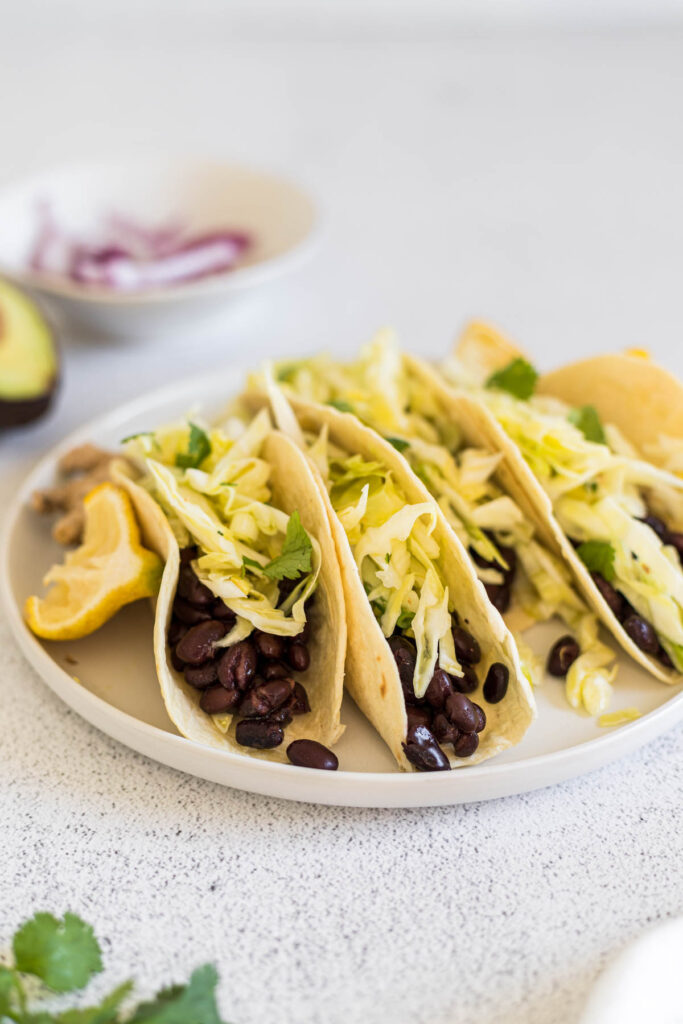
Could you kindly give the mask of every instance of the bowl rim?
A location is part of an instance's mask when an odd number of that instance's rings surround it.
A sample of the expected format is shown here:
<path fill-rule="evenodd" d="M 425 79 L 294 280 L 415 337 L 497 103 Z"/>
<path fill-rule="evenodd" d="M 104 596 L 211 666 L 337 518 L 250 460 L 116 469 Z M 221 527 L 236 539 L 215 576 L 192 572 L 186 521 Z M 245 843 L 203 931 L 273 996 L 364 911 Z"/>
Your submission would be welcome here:
<path fill-rule="evenodd" d="M 66 278 L 8 264 L 0 257 L 0 274 L 18 286 L 36 290 L 46 295 L 94 306 L 104 305 L 130 308 L 213 295 L 222 292 L 243 291 L 300 265 L 311 255 L 321 238 L 324 220 L 322 203 L 318 191 L 308 182 L 303 182 L 276 168 L 252 165 L 218 157 L 206 156 L 190 158 L 168 155 L 141 155 L 128 158 L 72 160 L 46 167 L 4 183 L 0 188 L 0 205 L 12 200 L 12 195 L 48 182 L 56 177 L 86 171 L 94 174 L 113 171 L 117 169 L 168 170 L 170 166 L 185 173 L 195 173 L 203 169 L 228 172 L 238 172 L 285 186 L 296 192 L 310 206 L 312 223 L 304 236 L 279 254 L 261 259 L 250 265 L 220 272 L 195 281 L 164 287 L 148 288 L 128 293 L 100 287 L 80 285 Z"/>

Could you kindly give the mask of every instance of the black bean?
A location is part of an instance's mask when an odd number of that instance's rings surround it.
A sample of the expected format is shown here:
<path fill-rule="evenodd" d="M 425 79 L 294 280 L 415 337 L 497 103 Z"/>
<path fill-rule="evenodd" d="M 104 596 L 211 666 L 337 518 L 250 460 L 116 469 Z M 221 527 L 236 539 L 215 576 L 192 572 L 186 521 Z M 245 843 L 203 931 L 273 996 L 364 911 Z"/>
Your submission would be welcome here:
<path fill-rule="evenodd" d="M 489 668 L 483 688 L 483 694 L 486 701 L 493 704 L 501 701 L 505 696 L 507 692 L 509 680 L 509 669 L 503 663 L 493 663 Z"/>
<path fill-rule="evenodd" d="M 463 676 L 451 676 L 452 683 L 455 690 L 462 693 L 472 693 L 478 688 L 479 682 L 476 672 L 470 665 L 465 664 L 461 666 L 463 671 Z"/>
<path fill-rule="evenodd" d="M 624 606 L 624 599 L 611 585 L 602 575 L 596 572 L 592 572 L 591 576 L 595 584 L 603 598 L 608 605 L 615 616 L 621 620 Z"/>
<path fill-rule="evenodd" d="M 200 700 L 200 708 L 208 714 L 216 714 L 221 713 L 234 712 L 241 698 L 239 691 L 234 690 L 230 691 L 218 684 L 203 690 Z"/>
<path fill-rule="evenodd" d="M 407 738 L 410 739 L 411 731 L 420 725 L 431 729 L 432 719 L 432 709 L 425 705 L 424 707 L 407 706 L 406 710 L 408 722 Z"/>
<path fill-rule="evenodd" d="M 479 737 L 477 733 L 471 733 L 469 734 L 462 734 L 454 744 L 454 752 L 456 756 L 464 758 L 471 756 L 476 750 L 479 744 Z"/>
<path fill-rule="evenodd" d="M 210 661 L 198 666 L 187 665 L 184 669 L 184 676 L 187 683 L 192 686 L 198 689 L 203 689 L 215 683 L 217 679 L 217 667 L 215 661 Z"/>
<path fill-rule="evenodd" d="M 316 741 L 308 739 L 300 739 L 291 743 L 287 748 L 287 755 L 290 761 L 295 765 L 308 768 L 322 770 L 337 770 L 339 765 L 338 759 L 332 751 Z"/>
<path fill-rule="evenodd" d="M 517 555 L 514 548 L 504 545 L 497 544 L 498 548 L 501 555 L 509 567 L 502 570 L 505 582 L 510 587 L 516 574 L 517 562 Z M 499 569 L 503 568 L 498 566 Z"/>
<path fill-rule="evenodd" d="M 278 660 L 282 658 L 285 648 L 285 641 L 281 636 L 273 635 L 256 630 L 252 638 L 259 653 L 268 660 Z"/>
<path fill-rule="evenodd" d="M 455 743 L 460 735 L 459 731 L 442 711 L 434 716 L 431 726 L 431 730 L 439 743 Z M 410 730 L 407 737 L 410 741 Z"/>
<path fill-rule="evenodd" d="M 286 677 L 289 676 L 291 669 L 281 662 L 274 661 L 266 664 L 261 673 L 267 680 Z"/>
<path fill-rule="evenodd" d="M 477 664 L 481 658 L 481 652 L 479 643 L 469 632 L 458 626 L 454 626 L 452 630 L 456 656 L 459 662 L 470 665 Z"/>
<path fill-rule="evenodd" d="M 198 550 L 197 546 L 189 546 L 180 550 L 180 564 L 185 565 L 196 559 L 198 556 Z"/>
<path fill-rule="evenodd" d="M 458 692 L 450 695 L 446 701 L 445 712 L 449 720 L 461 731 L 465 733 L 470 733 L 475 731 L 478 723 L 478 718 L 474 705 L 466 695 Z"/>
<path fill-rule="evenodd" d="M 447 699 L 453 692 L 453 686 L 450 676 L 443 670 L 437 667 L 434 672 L 426 690 L 424 696 L 428 704 L 437 709 L 442 709 Z"/>
<path fill-rule="evenodd" d="M 423 726 L 418 726 L 413 732 L 408 742 L 402 745 L 407 759 L 420 771 L 437 771 L 450 770 L 450 763 L 447 757 L 437 742 L 431 730 Z"/>
<path fill-rule="evenodd" d="M 303 685 L 299 682 L 295 682 L 293 692 L 287 707 L 291 714 L 296 715 L 304 714 L 310 712 L 310 704 L 308 698 L 307 692 Z"/>
<path fill-rule="evenodd" d="M 176 594 L 193 605 L 201 607 L 205 607 L 211 604 L 214 600 L 214 596 L 211 590 L 200 582 L 189 564 L 187 565 L 182 565 L 180 570 Z"/>
<path fill-rule="evenodd" d="M 403 691 L 405 703 L 409 705 L 415 705 L 424 701 L 415 697 L 413 685 L 413 678 L 416 661 L 416 650 L 413 644 L 403 636 L 397 634 L 388 638 L 388 642 L 396 663 Z"/>
<path fill-rule="evenodd" d="M 635 614 L 627 617 L 623 622 L 623 627 L 626 633 L 643 652 L 654 655 L 658 653 L 660 645 L 655 631 L 652 625 L 641 616 Z"/>
<path fill-rule="evenodd" d="M 218 663 L 218 679 L 220 683 L 228 688 L 236 687 L 241 690 L 245 690 L 255 675 L 257 664 L 257 658 L 256 649 L 248 638 L 227 648 Z"/>
<path fill-rule="evenodd" d="M 484 583 L 485 590 L 490 601 L 499 613 L 503 614 L 507 612 L 509 608 L 511 600 L 511 591 L 509 585 L 505 584 L 496 584 Z"/>
<path fill-rule="evenodd" d="M 279 598 L 278 604 L 280 604 L 296 587 L 301 581 L 303 574 L 301 574 L 295 579 L 291 580 L 287 578 L 283 578 L 278 582 Z"/>
<path fill-rule="evenodd" d="M 308 668 L 310 664 L 310 655 L 307 647 L 304 643 L 290 642 L 285 656 L 286 660 L 293 670 L 297 672 L 305 672 Z"/>
<path fill-rule="evenodd" d="M 236 620 L 236 615 L 220 598 L 216 598 L 211 607 L 211 611 L 212 617 L 232 625 Z"/>
<path fill-rule="evenodd" d="M 174 617 L 171 621 L 168 632 L 168 644 L 172 647 L 184 636 L 188 629 L 188 626 Z"/>
<path fill-rule="evenodd" d="M 664 667 L 672 669 L 674 668 L 673 662 L 664 648 L 660 645 L 659 649 L 656 655 L 656 657 Z"/>
<path fill-rule="evenodd" d="M 487 720 L 486 715 L 482 707 L 478 704 L 474 703 L 473 706 L 475 709 L 477 716 L 477 724 L 475 728 L 475 733 L 481 733 L 485 729 Z"/>
<path fill-rule="evenodd" d="M 278 746 L 284 741 L 284 731 L 280 724 L 263 720 L 243 720 L 236 725 L 235 738 L 242 745 L 259 749 L 270 749 Z"/>
<path fill-rule="evenodd" d="M 650 527 L 663 542 L 666 542 L 668 531 L 666 524 L 658 517 L 652 514 L 648 514 L 640 520 Z"/>
<path fill-rule="evenodd" d="M 683 565 L 683 532 L 667 532 L 666 543 L 674 547 L 677 552 L 682 565 Z"/>
<path fill-rule="evenodd" d="M 266 716 L 266 720 L 280 723 L 283 726 L 287 726 L 292 722 L 293 718 L 291 713 L 286 704 L 272 712 Z"/>
<path fill-rule="evenodd" d="M 268 682 L 261 683 L 253 687 L 244 697 L 239 708 L 239 714 L 243 717 L 251 718 L 256 717 L 263 717 L 274 711 L 287 702 L 294 692 L 294 681 L 290 679 L 278 679 Z"/>
<path fill-rule="evenodd" d="M 188 626 L 193 626 L 199 623 L 210 620 L 211 616 L 209 610 L 196 607 L 181 597 L 176 596 L 173 605 L 173 615 Z"/>
<path fill-rule="evenodd" d="M 551 649 L 549 653 L 546 666 L 549 673 L 558 678 L 564 678 L 572 664 L 576 661 L 580 654 L 580 648 L 578 643 L 575 638 L 570 635 L 565 635 L 558 639 Z"/>
<path fill-rule="evenodd" d="M 177 654 L 175 649 L 173 647 L 170 652 L 170 658 L 173 668 L 178 672 L 183 673 L 185 666 L 185 662 L 180 659 Z"/>
<path fill-rule="evenodd" d="M 226 624 L 213 620 L 208 620 L 192 626 L 178 644 L 175 649 L 177 657 L 186 664 L 199 665 L 212 658 L 216 642 L 226 634 Z"/>

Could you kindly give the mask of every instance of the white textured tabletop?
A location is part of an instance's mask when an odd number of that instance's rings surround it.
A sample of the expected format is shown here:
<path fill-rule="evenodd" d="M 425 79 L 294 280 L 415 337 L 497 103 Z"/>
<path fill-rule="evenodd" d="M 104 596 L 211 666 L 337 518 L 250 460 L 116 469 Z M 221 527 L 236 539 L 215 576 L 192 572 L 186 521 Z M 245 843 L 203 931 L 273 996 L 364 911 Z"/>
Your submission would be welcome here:
<path fill-rule="evenodd" d="M 38 456 L 71 428 L 144 389 L 233 358 L 314 347 L 353 348 L 381 323 L 395 323 L 407 344 L 426 353 L 444 349 L 457 325 L 470 314 L 488 315 L 507 328 L 546 366 L 593 350 L 640 344 L 683 373 L 681 136 L 682 41 L 677 35 L 467 39 L 427 32 L 386 41 L 356 33 L 307 40 L 200 31 L 192 23 L 140 27 L 131 16 L 96 30 L 87 18 L 53 22 L 37 33 L 30 17 L 3 24 L 3 179 L 69 157 L 154 149 L 219 153 L 301 174 L 323 195 L 329 217 L 322 249 L 310 266 L 237 311 L 219 337 L 118 345 L 63 339 L 64 383 L 56 411 L 42 424 L 0 440 L 0 504 Z M 639 752 L 583 779 L 525 796 L 450 809 L 398 812 L 299 806 L 224 789 L 153 764 L 102 736 L 59 703 L 24 662 L 4 626 L 0 625 L 3 698 L 0 750 L 0 948 L 20 921 L 37 909 L 74 910 L 96 925 L 110 970 L 101 987 L 134 974 L 145 991 L 210 959 L 221 968 L 221 1010 L 232 1024 L 384 1022 L 574 1024 L 600 967 L 650 923 L 683 911 L 681 805 L 683 789 L 683 727 Z"/>

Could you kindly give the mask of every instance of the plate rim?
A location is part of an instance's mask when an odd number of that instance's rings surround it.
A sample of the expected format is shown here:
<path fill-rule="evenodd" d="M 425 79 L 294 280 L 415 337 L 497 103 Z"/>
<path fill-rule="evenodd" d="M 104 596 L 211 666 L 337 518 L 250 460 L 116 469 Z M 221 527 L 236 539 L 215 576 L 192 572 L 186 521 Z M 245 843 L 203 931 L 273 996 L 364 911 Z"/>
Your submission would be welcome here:
<path fill-rule="evenodd" d="M 10 575 L 10 544 L 15 529 L 27 509 L 27 497 L 63 451 L 138 415 L 197 394 L 215 394 L 218 380 L 225 381 L 226 404 L 232 394 L 235 378 L 244 373 L 244 366 L 221 366 L 210 373 L 206 372 L 146 391 L 75 428 L 44 454 L 23 478 L 6 511 L 0 535 L 0 589 L 10 631 L 21 652 L 56 696 L 99 731 L 150 759 L 186 773 L 241 790 L 303 802 L 338 806 L 379 807 L 411 807 L 455 805 L 527 792 L 581 776 L 638 749 L 683 719 L 683 689 L 679 689 L 659 706 L 630 723 L 584 742 L 510 763 L 497 764 L 495 759 L 445 773 L 370 772 L 342 770 L 332 773 L 318 773 L 306 768 L 248 757 L 232 751 L 214 750 L 141 720 L 104 700 L 77 681 L 49 655 L 26 625 L 14 596 Z M 202 757 L 208 767 L 216 765 L 224 771 L 194 770 Z M 492 792 L 485 792 L 488 781 Z"/>

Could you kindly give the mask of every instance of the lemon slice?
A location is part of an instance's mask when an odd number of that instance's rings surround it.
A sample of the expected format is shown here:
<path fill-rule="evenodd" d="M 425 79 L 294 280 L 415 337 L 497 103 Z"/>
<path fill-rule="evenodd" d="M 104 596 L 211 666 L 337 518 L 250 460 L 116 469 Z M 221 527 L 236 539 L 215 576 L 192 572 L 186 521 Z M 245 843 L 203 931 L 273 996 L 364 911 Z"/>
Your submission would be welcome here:
<path fill-rule="evenodd" d="M 49 587 L 45 598 L 30 596 L 25 603 L 24 614 L 30 628 L 37 636 L 52 640 L 74 640 L 90 634 L 111 618 L 122 606 L 141 598 L 153 596 L 158 590 L 163 567 L 161 559 L 141 545 L 140 534 L 130 499 L 125 491 L 107 481 L 94 488 L 84 499 L 85 525 L 82 545 L 66 555 L 64 563 L 52 567 L 44 578 L 44 584 Z"/>

